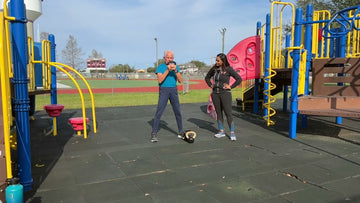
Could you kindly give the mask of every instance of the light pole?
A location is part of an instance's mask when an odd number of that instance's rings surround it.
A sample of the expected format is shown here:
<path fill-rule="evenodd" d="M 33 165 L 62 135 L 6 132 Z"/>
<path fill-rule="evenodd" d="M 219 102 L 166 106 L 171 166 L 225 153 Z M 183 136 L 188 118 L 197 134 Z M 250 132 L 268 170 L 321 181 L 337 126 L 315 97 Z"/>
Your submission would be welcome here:
<path fill-rule="evenodd" d="M 223 29 L 219 30 L 222 35 L 222 53 L 224 53 L 224 48 L 225 36 L 226 28 L 221 28 Z"/>
<path fill-rule="evenodd" d="M 158 41 L 156 37 L 154 39 L 156 43 L 156 69 L 158 66 Z"/>

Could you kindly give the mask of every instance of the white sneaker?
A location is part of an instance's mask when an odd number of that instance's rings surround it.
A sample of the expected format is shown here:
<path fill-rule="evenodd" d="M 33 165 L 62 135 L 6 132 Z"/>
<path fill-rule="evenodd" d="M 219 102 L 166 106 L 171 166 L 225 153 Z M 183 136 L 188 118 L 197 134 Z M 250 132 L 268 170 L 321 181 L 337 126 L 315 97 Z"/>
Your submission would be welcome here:
<path fill-rule="evenodd" d="M 230 138 L 231 141 L 236 141 L 237 138 L 236 137 L 234 133 L 231 133 Z"/>
<path fill-rule="evenodd" d="M 216 138 L 221 138 L 226 136 L 225 132 L 223 131 L 219 131 L 218 133 L 214 135 Z"/>

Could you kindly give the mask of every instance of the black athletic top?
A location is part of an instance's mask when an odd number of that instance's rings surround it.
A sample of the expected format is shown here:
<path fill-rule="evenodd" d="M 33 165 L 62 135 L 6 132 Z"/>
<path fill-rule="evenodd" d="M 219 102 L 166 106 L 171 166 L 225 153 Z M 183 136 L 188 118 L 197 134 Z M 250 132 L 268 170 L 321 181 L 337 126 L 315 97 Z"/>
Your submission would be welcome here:
<path fill-rule="evenodd" d="M 226 67 L 224 71 L 221 70 L 221 68 L 214 66 L 209 71 L 205 77 L 205 80 L 208 86 L 213 88 L 213 92 L 219 93 L 225 91 L 230 91 L 228 90 L 223 88 L 224 84 L 230 84 L 230 76 L 234 78 L 235 82 L 231 85 L 231 89 L 232 89 L 239 85 L 242 81 L 242 79 L 238 73 L 231 67 L 230 66 Z M 213 78 L 214 84 L 212 84 L 211 79 L 212 78 Z"/>

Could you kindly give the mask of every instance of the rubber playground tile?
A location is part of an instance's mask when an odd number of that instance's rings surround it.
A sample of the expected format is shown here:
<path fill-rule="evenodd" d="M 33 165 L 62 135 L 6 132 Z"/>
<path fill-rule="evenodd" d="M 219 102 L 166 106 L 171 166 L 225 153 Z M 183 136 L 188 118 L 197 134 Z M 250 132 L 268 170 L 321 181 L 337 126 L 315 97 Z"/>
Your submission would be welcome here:
<path fill-rule="evenodd" d="M 111 158 L 117 165 L 126 176 L 135 176 L 143 174 L 153 173 L 158 171 L 162 171 L 166 169 L 165 165 L 163 164 L 161 160 L 157 158 L 157 151 L 151 148 L 147 149 L 143 149 L 140 151 L 136 149 L 130 150 L 125 150 L 113 151 L 108 153 Z"/>
<path fill-rule="evenodd" d="M 233 160 L 232 156 L 231 158 L 231 153 L 225 152 L 227 151 L 220 151 L 216 150 L 212 151 L 203 151 L 199 150 L 199 152 L 187 152 L 179 153 L 175 156 L 173 155 L 169 155 L 165 154 L 159 155 L 159 157 L 163 162 L 166 167 L 171 168 L 178 168 L 187 167 L 195 165 L 202 165 L 204 164 L 220 162 L 228 160 Z"/>
<path fill-rule="evenodd" d="M 322 160 L 313 163 L 295 167 L 289 168 L 283 171 L 291 175 L 298 180 L 306 182 L 310 184 L 317 185 L 323 185 L 328 183 L 340 181 L 344 179 L 347 179 L 353 176 L 359 176 L 359 167 L 351 163 L 341 160 L 335 160 L 338 158 L 331 158 L 326 160 Z"/>
<path fill-rule="evenodd" d="M 282 196 L 272 196 L 268 198 L 264 198 L 259 200 L 254 201 L 257 203 L 289 203 L 289 200 L 288 200 Z"/>
<path fill-rule="evenodd" d="M 211 195 L 208 193 L 204 191 L 204 186 L 202 185 L 195 185 L 193 186 L 186 187 L 182 188 L 179 188 L 178 187 L 176 191 L 167 191 L 155 193 L 150 193 L 151 199 L 155 202 L 201 202 L 212 203 L 216 203 L 223 202 L 216 199 Z"/>
<path fill-rule="evenodd" d="M 259 190 L 263 191 L 273 196 L 277 196 L 289 193 L 296 191 L 303 190 L 311 186 L 307 184 L 300 181 L 295 178 L 290 176 L 285 172 L 277 170 L 272 170 L 274 171 L 268 171 L 264 173 L 258 174 L 253 175 L 253 176 L 244 177 L 241 179 L 252 185 Z"/>
<path fill-rule="evenodd" d="M 81 187 L 76 185 L 68 185 L 67 187 L 55 188 L 57 189 L 49 190 L 43 190 L 37 191 L 35 195 L 26 201 L 27 202 L 37 203 L 46 202 L 70 202 L 85 203 L 86 201 L 84 197 L 84 195 L 81 190 Z"/>
<path fill-rule="evenodd" d="M 139 174 L 136 176 L 130 177 L 129 181 L 130 180 L 133 181 L 144 193 L 148 193 L 150 194 L 154 193 L 165 192 L 167 191 L 176 193 L 178 189 L 178 188 L 182 188 L 191 186 L 191 183 L 188 182 L 182 179 L 182 177 L 178 176 L 176 172 L 165 170 L 161 171 L 155 171 L 150 173 L 144 174 Z"/>
<path fill-rule="evenodd" d="M 340 180 L 334 181 L 329 182 L 322 185 L 325 188 L 331 191 L 335 191 L 340 193 L 344 195 L 343 196 L 344 198 L 340 201 L 356 202 L 360 202 L 360 196 L 359 192 L 360 184 L 360 175 L 356 175 L 356 176 L 345 178 Z"/>
<path fill-rule="evenodd" d="M 323 188 L 315 186 L 310 185 L 310 187 L 295 191 L 289 192 L 281 195 L 288 200 L 290 202 L 326 202 L 330 203 L 345 202 L 346 197 L 342 194 L 336 191 L 327 190 L 326 188 Z"/>
<path fill-rule="evenodd" d="M 36 152 L 32 161 L 47 161 L 45 167 L 49 172 L 34 180 L 43 180 L 41 185 L 35 193 L 34 198 L 46 200 L 40 202 L 56 202 L 64 198 L 64 202 L 72 202 L 71 198 L 78 202 L 246 202 L 276 202 L 305 200 L 313 203 L 311 197 L 297 196 L 296 192 L 303 195 L 317 195 L 311 191 L 323 187 L 331 192 L 335 191 L 340 194 L 326 196 L 326 191 L 320 190 L 318 196 L 313 199 L 322 202 L 329 202 L 349 197 L 354 198 L 358 194 L 356 185 L 358 177 L 359 147 L 353 143 L 333 137 L 326 137 L 325 133 L 317 135 L 308 130 L 309 134 L 297 133 L 297 139 L 293 140 L 287 137 L 287 126 L 266 127 L 262 118 L 256 115 L 252 116 L 242 112 L 233 112 L 239 116 L 234 116 L 238 138 L 237 142 L 230 142 L 228 138 L 216 139 L 212 136 L 216 130 L 216 123 L 201 110 L 202 104 L 182 104 L 184 126 L 197 132 L 198 136 L 193 144 L 189 144 L 176 137 L 176 123 L 170 106 L 162 119 L 158 143 L 149 143 L 151 124 L 157 106 L 145 107 L 98 108 L 98 134 L 90 133 L 88 139 L 75 136 L 66 119 L 81 114 L 80 110 L 70 110 L 62 114 L 62 133 L 70 135 L 56 137 L 57 141 L 50 140 L 51 146 L 57 146 L 62 152 L 53 151 L 54 160 L 48 160 L 38 156 L 48 157 L 45 151 Z M 324 183 L 320 186 L 305 183 L 291 175 L 293 174 L 301 178 L 312 179 L 317 183 Z M 46 144 L 41 136 L 41 132 L 37 132 L 39 145 L 33 145 L 39 150 L 46 149 L 40 145 Z M 324 125 L 320 123 L 315 133 L 319 133 Z M 325 179 L 330 171 L 331 175 L 327 183 Z M 184 192 L 192 195 L 184 197 Z M 332 130 L 339 128 L 334 126 Z M 41 171 L 35 173 L 40 175 Z"/>
<path fill-rule="evenodd" d="M 229 160 L 225 161 L 200 165 L 195 165 L 187 167 L 173 169 L 176 174 L 181 177 L 181 179 L 192 184 L 195 184 L 213 183 L 236 179 L 237 180 L 242 177 L 250 176 L 265 172 L 271 169 L 269 168 L 265 168 L 261 166 L 261 164 L 243 160 L 242 161 L 238 160 Z"/>
<path fill-rule="evenodd" d="M 213 182 L 206 184 L 202 184 L 202 190 L 207 194 L 220 202 L 255 202 L 255 201 L 271 197 L 271 194 L 258 188 L 254 184 L 250 183 L 243 179 L 232 179 L 224 181 L 217 182 Z"/>
<path fill-rule="evenodd" d="M 330 158 L 331 156 L 324 154 L 315 153 L 311 151 L 307 150 L 304 150 L 300 151 L 295 151 L 292 153 L 283 154 L 279 155 L 271 155 L 265 156 L 262 158 L 258 156 L 256 157 L 252 157 L 252 159 L 259 161 L 264 164 L 272 165 L 277 169 L 286 168 L 290 168 L 296 166 L 302 165 L 319 161 L 320 160 Z"/>
<path fill-rule="evenodd" d="M 335 157 L 330 159 L 320 160 L 316 163 L 313 165 L 317 165 L 319 167 L 326 169 L 331 175 L 332 176 L 328 178 L 335 179 L 345 179 L 349 177 L 356 176 L 360 175 L 360 166 L 359 162 L 354 162 L 349 159 L 341 157 Z"/>
<path fill-rule="evenodd" d="M 73 175 L 74 175 L 71 169 L 71 168 L 64 167 L 63 168 L 61 163 L 60 162 L 59 166 L 55 166 L 52 168 L 47 168 L 48 174 L 46 173 L 41 174 L 40 177 L 38 175 L 34 176 L 34 183 L 39 184 L 40 184 L 39 188 L 40 192 L 42 190 L 46 191 L 49 190 L 53 190 L 64 187 L 65 188 L 69 186 L 70 185 L 76 185 L 76 182 Z M 39 180 L 41 182 L 35 182 L 35 178 Z"/>
<path fill-rule="evenodd" d="M 350 141 L 344 140 L 334 137 L 326 137 L 318 136 L 314 137 L 310 136 L 304 136 L 297 139 L 300 143 L 301 142 L 315 150 L 318 150 L 320 154 L 321 153 L 334 155 L 341 156 L 345 154 L 355 153 L 359 153 L 359 149 L 353 145 L 357 143 L 354 143 Z"/>
<path fill-rule="evenodd" d="M 146 202 L 151 200 L 142 190 L 138 188 L 136 184 L 130 180 L 122 179 L 113 179 L 115 180 L 108 181 L 98 182 L 91 184 L 87 184 L 81 185 L 81 191 L 83 195 L 86 202 L 92 202 L 96 203 L 101 202 L 128 202 L 132 200 L 131 202 Z"/>
<path fill-rule="evenodd" d="M 73 177 L 76 183 L 76 184 L 80 184 L 91 183 L 100 181 L 109 180 L 125 176 L 125 175 L 121 170 L 119 166 L 111 160 L 107 154 L 102 152 L 103 153 L 91 153 L 87 154 L 70 156 L 65 158 L 63 165 L 65 165 L 67 169 L 73 173 Z"/>

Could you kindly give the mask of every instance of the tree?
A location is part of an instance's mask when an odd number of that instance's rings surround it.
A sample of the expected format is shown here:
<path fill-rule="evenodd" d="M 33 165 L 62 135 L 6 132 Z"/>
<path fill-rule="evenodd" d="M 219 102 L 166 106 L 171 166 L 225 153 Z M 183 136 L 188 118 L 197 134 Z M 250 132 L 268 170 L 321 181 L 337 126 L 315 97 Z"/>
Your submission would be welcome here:
<path fill-rule="evenodd" d="M 152 67 L 148 67 L 147 70 L 148 73 L 155 73 L 156 69 L 157 68 Z"/>
<path fill-rule="evenodd" d="M 360 4 L 360 0 L 331 0 L 333 7 L 332 6 L 332 11 L 336 12 L 349 7 L 355 6 Z"/>
<path fill-rule="evenodd" d="M 157 63 L 159 65 L 165 62 L 165 60 L 163 59 L 158 59 L 158 63 L 155 62 L 154 65 L 155 68 L 157 68 Z"/>
<path fill-rule="evenodd" d="M 303 8 L 304 12 L 306 10 L 306 6 L 309 4 L 312 4 L 314 10 L 330 10 L 331 6 L 331 2 L 327 0 L 297 0 L 296 3 L 296 7 L 300 7 Z"/>
<path fill-rule="evenodd" d="M 120 73 L 124 72 L 128 73 L 130 72 L 134 72 L 136 71 L 135 68 L 131 68 L 128 64 L 122 65 L 124 64 L 117 64 L 119 65 L 115 65 L 109 68 L 109 71 L 113 73 Z"/>
<path fill-rule="evenodd" d="M 206 64 L 205 63 L 200 61 L 193 60 L 189 63 L 195 64 L 194 65 L 198 68 L 206 67 Z"/>
<path fill-rule="evenodd" d="M 329 10 L 331 14 L 335 14 L 334 13 L 343 9 L 357 5 L 359 5 L 360 4 L 360 0 L 296 0 L 296 7 L 300 7 L 304 9 L 302 10 L 305 10 L 307 5 L 312 3 L 314 11 L 315 10 Z"/>
<path fill-rule="evenodd" d="M 66 46 L 64 50 L 62 50 L 62 56 L 63 62 L 76 70 L 79 70 L 84 63 L 85 65 L 85 61 L 81 57 L 85 54 L 81 51 L 83 50 L 79 47 L 78 46 L 76 39 L 71 35 L 69 35 L 69 39 Z"/>
<path fill-rule="evenodd" d="M 90 57 L 88 58 L 103 58 L 103 56 L 101 52 L 97 52 L 94 48 L 92 51 L 92 54 L 88 56 Z"/>

